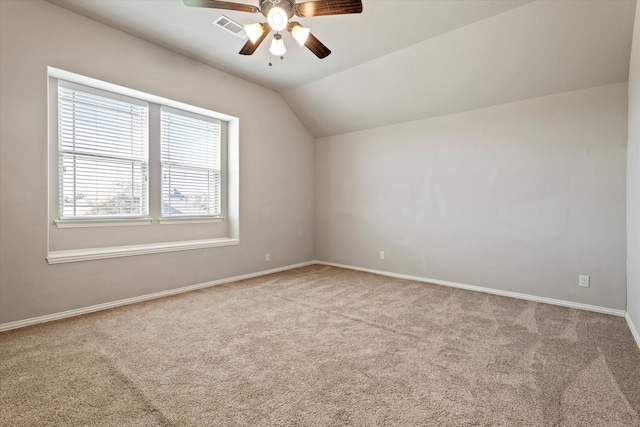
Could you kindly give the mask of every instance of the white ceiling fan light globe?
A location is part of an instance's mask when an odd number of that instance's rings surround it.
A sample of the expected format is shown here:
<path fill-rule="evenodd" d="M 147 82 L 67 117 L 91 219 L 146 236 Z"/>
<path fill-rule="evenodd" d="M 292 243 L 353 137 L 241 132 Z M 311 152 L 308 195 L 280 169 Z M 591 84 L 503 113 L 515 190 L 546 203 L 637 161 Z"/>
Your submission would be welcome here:
<path fill-rule="evenodd" d="M 310 29 L 297 25 L 292 28 L 291 33 L 294 39 L 298 42 L 301 47 L 305 44 L 310 33 Z"/>
<path fill-rule="evenodd" d="M 276 31 L 281 31 L 285 29 L 288 23 L 288 17 L 286 12 L 282 8 L 278 7 L 274 7 L 269 10 L 267 17 L 268 23 L 271 28 Z"/>
<path fill-rule="evenodd" d="M 279 34 L 276 34 L 273 39 L 269 50 L 272 55 L 277 56 L 283 57 L 286 52 L 286 47 L 285 49 L 284 43 L 281 37 L 277 37 L 275 36 L 279 36 Z"/>
<path fill-rule="evenodd" d="M 257 23 L 253 24 L 244 25 L 245 32 L 253 44 L 261 37 L 264 32 L 264 29 L 262 25 L 263 24 Z"/>

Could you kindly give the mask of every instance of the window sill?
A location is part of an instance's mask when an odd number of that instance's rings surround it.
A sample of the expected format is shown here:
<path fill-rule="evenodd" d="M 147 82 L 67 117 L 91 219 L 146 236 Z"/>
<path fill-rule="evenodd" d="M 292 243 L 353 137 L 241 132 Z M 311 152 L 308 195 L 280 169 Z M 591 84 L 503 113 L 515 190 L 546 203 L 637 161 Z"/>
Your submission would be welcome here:
<path fill-rule="evenodd" d="M 161 224 L 174 224 L 197 223 L 217 223 L 221 222 L 226 218 L 222 217 L 173 217 L 169 218 L 159 218 L 158 221 Z"/>
<path fill-rule="evenodd" d="M 82 220 L 78 219 L 64 220 L 55 220 L 54 223 L 58 229 L 73 228 L 107 227 L 116 226 L 131 226 L 150 225 L 152 221 L 152 218 L 123 218 L 121 219 L 86 219 Z"/>
<path fill-rule="evenodd" d="M 224 238 L 170 242 L 137 245 L 69 250 L 49 251 L 47 255 L 47 262 L 50 264 L 55 264 L 86 261 L 113 258 L 161 253 L 228 246 L 239 245 L 239 239 L 226 237 Z"/>

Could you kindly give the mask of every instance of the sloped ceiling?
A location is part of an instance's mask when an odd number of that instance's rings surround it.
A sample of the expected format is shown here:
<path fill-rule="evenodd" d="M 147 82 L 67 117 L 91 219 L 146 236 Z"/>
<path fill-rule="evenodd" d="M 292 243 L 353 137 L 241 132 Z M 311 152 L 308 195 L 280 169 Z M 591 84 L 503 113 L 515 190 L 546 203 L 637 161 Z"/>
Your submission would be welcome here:
<path fill-rule="evenodd" d="M 629 63 L 635 3 L 620 1 L 537 1 L 411 46 L 327 77 L 283 92 L 283 96 L 315 137 L 322 137 L 464 111 L 518 100 L 624 81 L 628 79 Z"/>
<path fill-rule="evenodd" d="M 224 14 L 242 25 L 265 20 L 261 15 L 184 6 L 181 0 L 48 0 L 53 3 L 137 36 L 222 70 L 279 92 L 314 136 L 322 137 L 469 110 L 502 103 L 627 80 L 636 0 L 497 0 L 363 0 L 363 14 L 308 18 L 299 20 L 334 51 L 327 59 L 319 60 L 305 49 L 286 39 L 288 50 L 284 61 L 274 60 L 273 68 L 268 66 L 269 56 L 266 42 L 253 56 L 247 57 L 236 54 L 245 42 L 212 25 L 212 21 Z M 256 5 L 258 0 L 238 2 Z"/>

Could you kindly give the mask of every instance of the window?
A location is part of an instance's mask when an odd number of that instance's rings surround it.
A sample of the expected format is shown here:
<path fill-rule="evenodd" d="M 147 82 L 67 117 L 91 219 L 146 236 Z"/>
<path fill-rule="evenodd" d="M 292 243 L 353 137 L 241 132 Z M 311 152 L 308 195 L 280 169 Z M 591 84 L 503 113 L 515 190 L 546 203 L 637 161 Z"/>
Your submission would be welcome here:
<path fill-rule="evenodd" d="M 194 107 L 192 111 L 156 102 L 163 100 L 152 97 L 144 99 L 57 79 L 57 196 L 58 226 L 101 226 L 107 221 L 129 219 L 139 221 L 146 219 L 148 224 L 155 215 L 163 224 L 178 221 L 201 220 L 215 221 L 224 218 L 225 178 L 223 164 L 223 138 L 226 134 L 224 122 L 216 118 L 198 113 L 207 111 Z"/>
<path fill-rule="evenodd" d="M 49 86 L 49 172 L 48 237 L 47 260 L 51 264 L 239 245 L 239 118 L 200 107 L 58 69 L 48 66 Z M 184 96 L 194 102 L 208 104 L 209 96 L 186 90 Z"/>
<path fill-rule="evenodd" d="M 144 102 L 61 81 L 58 87 L 58 178 L 59 215 L 60 219 L 93 218 L 144 217 L 148 215 L 148 105 Z"/>
<path fill-rule="evenodd" d="M 221 193 L 220 146 L 220 122 L 214 119 L 164 107 L 161 112 L 161 151 L 162 185 L 162 217 L 184 217 L 221 216 L 220 197 Z"/>

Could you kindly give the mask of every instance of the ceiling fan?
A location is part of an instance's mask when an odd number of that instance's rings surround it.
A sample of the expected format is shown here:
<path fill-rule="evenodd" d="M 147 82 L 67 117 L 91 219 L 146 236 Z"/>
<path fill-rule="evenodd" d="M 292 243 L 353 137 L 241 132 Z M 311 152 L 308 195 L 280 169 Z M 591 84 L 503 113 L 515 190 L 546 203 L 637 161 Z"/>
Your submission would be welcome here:
<path fill-rule="evenodd" d="M 290 20 L 294 15 L 303 18 L 308 17 L 358 13 L 362 12 L 362 0 L 329 0 L 307 1 L 297 3 L 293 0 L 259 0 L 258 7 L 250 5 L 226 1 L 208 0 L 183 0 L 186 6 L 201 7 L 230 10 L 253 13 L 260 13 L 267 18 L 267 23 L 257 23 L 244 26 L 249 39 L 239 52 L 242 55 L 252 55 L 272 30 L 276 31 L 269 49 L 270 53 L 283 59 L 286 50 L 280 32 L 286 29 L 301 46 L 305 46 L 320 59 L 327 57 L 331 52 L 326 46 L 310 33 L 309 29 L 302 26 L 299 22 Z"/>

